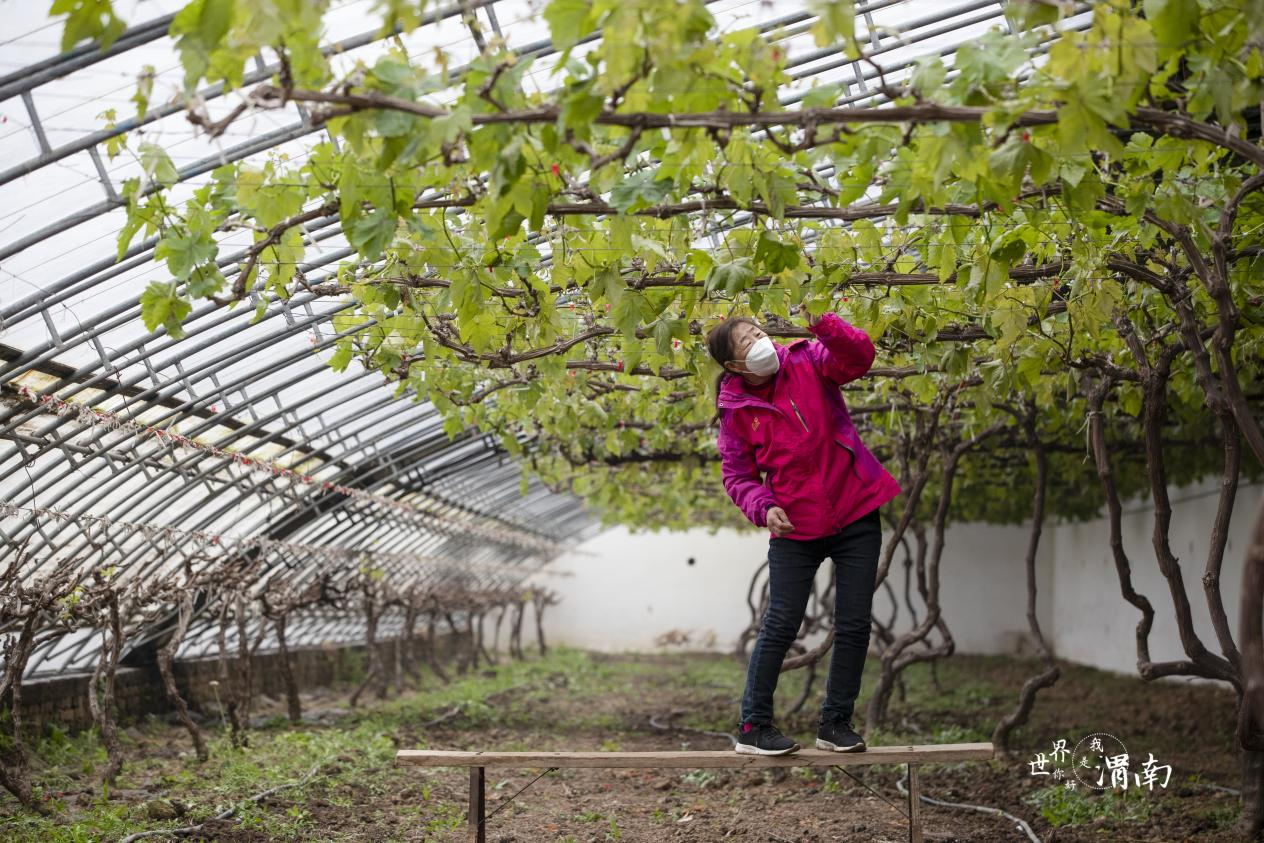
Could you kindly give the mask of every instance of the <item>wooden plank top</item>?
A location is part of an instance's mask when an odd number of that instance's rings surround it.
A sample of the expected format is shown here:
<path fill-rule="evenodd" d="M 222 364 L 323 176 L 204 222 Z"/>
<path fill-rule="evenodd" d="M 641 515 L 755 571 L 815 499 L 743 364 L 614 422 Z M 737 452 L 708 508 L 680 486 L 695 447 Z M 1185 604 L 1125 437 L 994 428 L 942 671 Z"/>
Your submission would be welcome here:
<path fill-rule="evenodd" d="M 740 754 L 734 751 L 487 751 L 399 750 L 396 755 L 395 766 L 537 768 L 734 768 L 776 766 L 798 767 L 861 766 L 883 763 L 930 763 L 990 759 L 995 756 L 992 742 L 956 744 L 873 746 L 862 752 L 835 752 L 806 747 L 788 755 L 776 756 Z"/>

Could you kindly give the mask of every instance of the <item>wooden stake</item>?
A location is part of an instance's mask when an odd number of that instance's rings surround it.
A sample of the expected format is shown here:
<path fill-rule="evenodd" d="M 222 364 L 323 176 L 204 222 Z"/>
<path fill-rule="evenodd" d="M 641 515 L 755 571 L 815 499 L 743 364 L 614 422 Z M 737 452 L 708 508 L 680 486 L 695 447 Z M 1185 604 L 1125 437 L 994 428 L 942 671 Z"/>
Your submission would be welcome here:
<path fill-rule="evenodd" d="M 470 774 L 469 811 L 468 818 L 471 843 L 485 843 L 486 839 L 485 826 L 485 767 L 470 767 Z"/>
<path fill-rule="evenodd" d="M 922 831 L 920 820 L 920 798 L 918 774 L 918 764 L 908 763 L 908 802 L 909 824 L 909 843 L 923 843 Z"/>

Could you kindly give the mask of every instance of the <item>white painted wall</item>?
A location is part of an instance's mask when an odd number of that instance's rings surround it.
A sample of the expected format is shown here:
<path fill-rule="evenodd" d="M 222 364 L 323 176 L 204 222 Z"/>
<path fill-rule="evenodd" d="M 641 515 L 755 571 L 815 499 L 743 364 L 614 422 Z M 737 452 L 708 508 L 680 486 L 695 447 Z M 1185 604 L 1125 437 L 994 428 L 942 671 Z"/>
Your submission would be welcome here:
<path fill-rule="evenodd" d="M 681 532 L 637 532 L 616 528 L 603 532 L 549 567 L 573 576 L 544 576 L 539 581 L 562 594 L 562 602 L 548 610 L 545 629 L 550 641 L 604 651 L 652 652 L 678 649 L 728 651 L 750 616 L 744 599 L 751 576 L 767 554 L 767 533 L 699 529 Z M 1135 627 L 1140 614 L 1122 599 L 1109 546 L 1105 519 L 1045 526 L 1038 563 L 1039 618 L 1047 640 L 1060 658 L 1135 676 Z M 948 529 L 941 569 L 941 604 L 960 653 L 1032 653 L 1025 615 L 1024 555 L 1027 541 L 1026 528 L 963 523 Z M 1219 652 L 1201 582 L 1217 499 L 1218 483 L 1213 478 L 1199 485 L 1171 490 L 1173 513 L 1170 533 L 1173 551 L 1179 558 L 1198 633 L 1211 652 Z M 1156 620 L 1150 637 L 1151 657 L 1157 661 L 1183 657 L 1174 619 L 1173 602 L 1151 546 L 1152 510 L 1145 499 L 1124 505 L 1124 546 L 1132 561 L 1133 586 L 1155 606 Z M 1229 621 L 1235 633 L 1244 544 L 1264 490 L 1264 486 L 1240 487 L 1222 573 L 1222 592 Z M 890 598 L 880 589 L 873 604 L 880 620 L 890 618 Z M 892 587 L 903 588 L 902 554 L 897 554 L 889 576 Z M 674 632 L 689 635 L 685 644 L 662 646 L 658 637 Z M 908 613 L 902 608 L 897 629 L 908 628 Z M 828 559 L 817 573 L 821 585 L 827 577 Z"/>
<path fill-rule="evenodd" d="M 605 531 L 554 562 L 548 568 L 575 574 L 571 577 L 545 576 L 538 581 L 562 595 L 562 602 L 545 611 L 545 632 L 550 640 L 596 650 L 650 652 L 685 649 L 721 651 L 731 648 L 750 615 L 745 600 L 752 574 L 764 559 L 768 541 L 755 532 L 693 530 L 631 533 L 622 527 Z M 674 631 L 689 634 L 688 644 L 682 647 L 657 647 L 658 636 Z"/>
<path fill-rule="evenodd" d="M 1061 526 L 1053 531 L 1050 550 L 1057 563 L 1050 603 L 1052 616 L 1058 619 L 1056 654 L 1069 660 L 1136 675 L 1135 626 L 1141 614 L 1123 600 L 1106 536 L 1106 521 Z M 1196 631 L 1209 652 L 1221 653 L 1211 622 L 1202 581 L 1218 499 L 1218 482 L 1211 480 L 1196 486 L 1171 490 L 1173 514 L 1169 536 L 1172 550 L 1179 561 Z M 1152 661 L 1186 658 L 1179 640 L 1171 591 L 1158 566 L 1151 539 L 1154 512 L 1147 500 L 1125 505 L 1122 523 L 1124 547 L 1132 561 L 1133 588 L 1148 598 L 1155 610 L 1155 621 L 1149 638 Z M 1231 631 L 1236 641 L 1244 549 L 1264 492 L 1262 485 L 1239 487 L 1221 572 L 1221 592 Z"/>

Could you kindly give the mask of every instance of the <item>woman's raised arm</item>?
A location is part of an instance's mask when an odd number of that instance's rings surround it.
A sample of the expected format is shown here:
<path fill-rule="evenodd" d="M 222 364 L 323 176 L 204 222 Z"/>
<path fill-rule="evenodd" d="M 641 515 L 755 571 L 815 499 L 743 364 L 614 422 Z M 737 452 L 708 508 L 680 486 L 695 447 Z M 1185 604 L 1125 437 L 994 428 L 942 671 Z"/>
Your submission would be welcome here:
<path fill-rule="evenodd" d="M 808 317 L 808 329 L 817 337 L 818 342 L 809 344 L 810 354 L 821 376 L 840 386 L 864 375 L 871 368 L 877 352 L 872 341 L 864 331 L 852 325 L 832 311 L 826 311 L 816 318 Z"/>

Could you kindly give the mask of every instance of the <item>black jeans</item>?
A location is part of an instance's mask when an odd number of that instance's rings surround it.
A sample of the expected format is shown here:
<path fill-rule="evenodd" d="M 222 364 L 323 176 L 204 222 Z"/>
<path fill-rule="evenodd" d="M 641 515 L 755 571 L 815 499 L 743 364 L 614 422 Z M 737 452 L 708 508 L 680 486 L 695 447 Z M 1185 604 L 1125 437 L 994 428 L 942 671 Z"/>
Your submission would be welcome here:
<path fill-rule="evenodd" d="M 773 701 L 782 662 L 801 625 L 817 569 L 826 555 L 834 560 L 835 568 L 834 640 L 821 716 L 825 718 L 852 718 L 870 638 L 873 595 L 883 532 L 877 507 L 835 534 L 805 541 L 776 536 L 769 539 L 770 600 L 749 660 L 741 713 L 742 722 L 765 723 L 773 722 Z"/>

